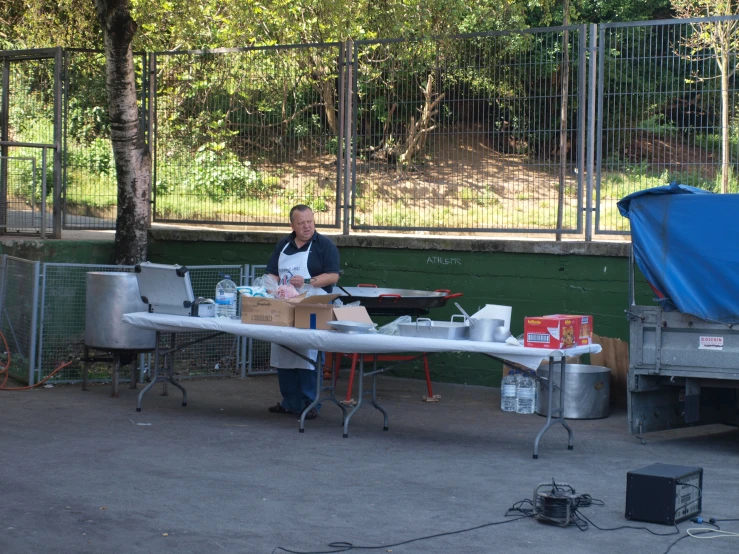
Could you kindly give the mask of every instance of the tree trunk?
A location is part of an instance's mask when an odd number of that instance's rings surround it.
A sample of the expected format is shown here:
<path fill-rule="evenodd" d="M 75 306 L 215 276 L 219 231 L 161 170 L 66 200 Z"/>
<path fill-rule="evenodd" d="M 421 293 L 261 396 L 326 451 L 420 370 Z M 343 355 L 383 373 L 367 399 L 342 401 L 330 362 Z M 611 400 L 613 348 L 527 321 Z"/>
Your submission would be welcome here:
<path fill-rule="evenodd" d="M 333 83 L 325 79 L 320 85 L 320 92 L 324 105 L 327 124 L 332 134 L 336 135 L 338 127 L 337 122 L 335 102 L 335 97 L 336 91 Z"/>
<path fill-rule="evenodd" d="M 720 58 L 721 88 L 721 161 L 722 165 L 721 176 L 721 193 L 727 194 L 731 169 L 730 154 L 729 99 L 729 57 L 731 54 L 728 44 L 721 44 L 722 54 Z"/>
<path fill-rule="evenodd" d="M 130 0 L 95 0 L 95 5 L 103 32 L 106 61 L 106 86 L 108 98 L 112 145 L 116 166 L 118 189 L 118 200 L 115 243 L 116 263 L 131 265 L 147 259 L 147 232 L 150 214 L 151 157 L 140 122 L 131 42 L 137 27 L 130 14 Z"/>

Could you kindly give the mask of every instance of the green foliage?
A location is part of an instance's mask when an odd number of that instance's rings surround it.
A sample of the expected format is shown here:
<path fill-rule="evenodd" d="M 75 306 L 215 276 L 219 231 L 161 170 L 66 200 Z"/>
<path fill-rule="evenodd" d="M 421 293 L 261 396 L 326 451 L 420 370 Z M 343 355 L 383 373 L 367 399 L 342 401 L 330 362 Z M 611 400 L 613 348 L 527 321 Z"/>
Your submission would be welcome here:
<path fill-rule="evenodd" d="M 115 165 L 113 157 L 112 147 L 109 139 L 96 138 L 87 144 L 83 145 L 79 143 L 68 145 L 68 164 L 76 168 L 81 169 L 91 173 L 108 176 L 115 176 Z"/>
<path fill-rule="evenodd" d="M 253 168 L 248 160 L 241 160 L 232 152 L 225 149 L 223 143 L 209 145 L 209 148 L 201 147 L 190 164 L 179 165 L 180 170 L 172 172 L 157 183 L 157 192 L 163 194 L 182 194 L 195 197 L 202 197 L 217 201 L 222 201 L 228 198 L 242 199 L 252 197 L 265 197 L 279 188 L 279 178 L 265 175 Z"/>

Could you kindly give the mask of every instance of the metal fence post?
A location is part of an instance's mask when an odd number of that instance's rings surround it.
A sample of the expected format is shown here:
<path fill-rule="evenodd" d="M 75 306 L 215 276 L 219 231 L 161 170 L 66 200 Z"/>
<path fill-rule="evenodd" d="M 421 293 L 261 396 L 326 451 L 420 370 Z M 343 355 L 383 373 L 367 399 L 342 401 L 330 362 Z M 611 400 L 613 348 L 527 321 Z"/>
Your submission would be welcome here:
<path fill-rule="evenodd" d="M 596 118 L 596 97 L 602 106 L 602 87 L 596 95 L 597 61 L 597 25 L 593 24 L 590 27 L 590 39 L 588 72 L 589 76 L 588 84 L 587 151 L 586 194 L 586 208 L 585 238 L 587 242 L 592 241 L 593 235 L 593 191 L 594 153 L 596 136 L 595 132 Z M 600 133 L 598 137 L 599 143 L 598 149 L 600 152 Z"/>
<path fill-rule="evenodd" d="M 47 183 L 47 177 L 46 173 L 47 167 L 47 148 L 42 148 L 42 169 L 41 192 L 42 195 L 41 200 L 41 215 L 39 223 L 40 227 L 39 229 L 40 239 L 45 239 L 46 229 L 46 197 L 48 184 Z M 54 180 L 56 183 L 56 176 Z"/>
<path fill-rule="evenodd" d="M 40 261 L 36 261 L 33 265 L 33 280 L 32 293 L 31 312 L 29 354 L 29 371 L 28 380 L 29 386 L 34 385 L 36 381 L 34 379 L 36 371 L 40 372 L 40 368 L 36 369 L 36 348 L 38 335 L 39 289 Z"/>
<path fill-rule="evenodd" d="M 152 167 L 151 170 L 151 181 L 149 185 L 149 227 L 152 224 L 154 217 L 156 207 L 155 186 L 157 174 L 156 135 L 157 130 L 156 119 L 157 85 L 156 71 L 157 69 L 157 61 L 155 53 L 150 53 L 148 57 L 148 62 L 143 69 L 144 72 L 148 71 L 148 102 L 147 135 Z"/>
<path fill-rule="evenodd" d="M 352 161 L 354 152 L 353 147 L 356 143 L 356 126 L 352 125 L 353 121 L 353 78 L 353 41 L 349 39 L 346 43 L 345 53 L 346 59 L 346 77 L 345 116 L 344 120 L 345 124 L 344 181 L 344 215 L 343 234 L 348 235 L 350 231 L 350 209 L 352 202 L 352 198 L 351 194 L 353 189 L 352 176 Z"/>
<path fill-rule="evenodd" d="M 335 224 L 337 227 L 341 225 L 348 206 L 348 202 L 344 193 L 343 179 L 344 136 L 345 120 L 346 116 L 345 109 L 345 97 L 346 93 L 345 80 L 346 58 L 346 42 L 340 44 L 339 49 L 339 55 L 337 60 L 338 68 L 338 114 L 337 137 L 336 172 L 336 205 Z"/>
<path fill-rule="evenodd" d="M 8 189 L 8 147 L 5 143 L 9 140 L 9 104 L 10 62 L 9 58 L 5 57 L 2 69 L 2 79 L 0 89 L 1 93 L 0 102 L 0 141 L 3 143 L 0 147 L 0 234 L 5 234 L 7 230 L 8 215 L 7 211 Z"/>
<path fill-rule="evenodd" d="M 248 339 L 243 337 L 239 337 L 240 342 L 239 347 L 239 358 L 237 362 L 237 366 L 239 371 L 240 377 L 245 378 L 247 369 L 247 351 Z M 249 286 L 251 279 L 250 268 L 250 264 L 244 264 L 241 273 L 241 277 L 240 281 L 242 286 Z M 240 305 L 239 307 L 239 314 L 240 312 Z"/>
<path fill-rule="evenodd" d="M 62 194 L 62 133 L 63 129 L 62 120 L 62 74 L 63 64 L 62 47 L 56 47 L 54 57 L 54 120 L 53 143 L 54 147 L 53 164 L 53 213 L 52 238 L 61 239 L 63 217 Z M 43 228 L 43 219 L 46 213 L 42 213 L 42 230 Z"/>

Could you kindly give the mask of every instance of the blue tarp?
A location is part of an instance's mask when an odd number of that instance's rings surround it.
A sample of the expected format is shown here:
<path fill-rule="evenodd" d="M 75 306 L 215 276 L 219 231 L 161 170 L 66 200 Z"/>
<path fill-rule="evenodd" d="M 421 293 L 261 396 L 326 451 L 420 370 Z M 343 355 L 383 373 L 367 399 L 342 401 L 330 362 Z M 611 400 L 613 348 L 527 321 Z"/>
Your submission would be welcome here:
<path fill-rule="evenodd" d="M 618 202 L 618 207 L 622 215 L 630 220 L 634 257 L 639 268 L 654 289 L 666 309 L 674 309 L 707 320 L 728 323 L 739 323 L 739 194 L 714 194 L 704 190 L 673 183 L 667 186 L 652 188 L 629 195 Z"/>

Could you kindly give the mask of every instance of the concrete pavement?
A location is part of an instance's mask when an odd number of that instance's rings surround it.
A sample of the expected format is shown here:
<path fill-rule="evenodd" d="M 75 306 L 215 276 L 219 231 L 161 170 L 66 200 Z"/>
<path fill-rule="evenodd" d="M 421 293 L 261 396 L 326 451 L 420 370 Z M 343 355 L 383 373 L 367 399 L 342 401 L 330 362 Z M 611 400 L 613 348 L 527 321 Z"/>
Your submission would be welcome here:
<path fill-rule="evenodd" d="M 327 545 L 340 540 L 394 554 L 429 553 L 661 553 L 693 523 L 680 523 L 681 534 L 657 537 L 643 530 L 601 531 L 592 527 L 585 532 L 524 519 L 453 534 L 463 529 L 506 520 L 504 514 L 515 502 L 531 498 L 536 485 L 555 479 L 605 502 L 583 511 L 599 527 L 636 526 L 667 534 L 674 528 L 624 519 L 626 472 L 657 462 L 704 467 L 703 517 L 739 518 L 739 430 L 721 425 L 647 435 L 645 444 L 627 433 L 625 413 L 618 412 L 603 420 L 570 421 L 575 434 L 575 450 L 567 451 L 566 431 L 557 426 L 543 437 L 538 461 L 532 459 L 533 441 L 545 418 L 501 413 L 499 389 L 435 384 L 441 403 L 423 403 L 424 382 L 386 377 L 379 378 L 379 399 L 390 415 L 390 431 L 382 432 L 382 416 L 367 406 L 352 420 L 347 440 L 342 438 L 340 409 L 326 403 L 318 419 L 306 422 L 306 432 L 299 435 L 297 417 L 268 413 L 266 407 L 278 399 L 276 377 L 185 381 L 190 403 L 183 409 L 179 391 L 170 386 L 168 397 L 159 396 L 160 384 L 145 397 L 142 412 L 135 412 L 136 392 L 123 387 L 119 399 L 109 397 L 109 386 L 97 386 L 87 393 L 72 385 L 22 392 L 0 392 L 0 550 L 3 554 L 40 553 L 235 553 L 308 552 L 333 552 Z M 688 537 L 671 548 L 670 554 L 700 552 L 733 553 L 739 549 L 739 537 L 703 541 Z M 396 546 L 391 544 L 440 533 L 447 535 Z M 739 522 L 725 522 L 721 528 L 739 532 Z"/>

